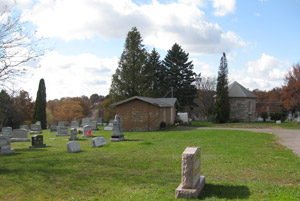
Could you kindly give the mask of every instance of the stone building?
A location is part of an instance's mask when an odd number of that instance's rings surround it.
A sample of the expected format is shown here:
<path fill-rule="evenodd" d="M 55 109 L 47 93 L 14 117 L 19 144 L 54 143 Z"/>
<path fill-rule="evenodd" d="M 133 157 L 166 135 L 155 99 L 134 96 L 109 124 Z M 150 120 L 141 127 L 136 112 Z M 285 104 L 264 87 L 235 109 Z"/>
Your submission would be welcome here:
<path fill-rule="evenodd" d="M 229 93 L 230 113 L 230 119 L 231 121 L 242 122 L 252 122 L 256 121 L 256 95 L 255 95 L 237 82 L 236 81 L 229 85 Z"/>
<path fill-rule="evenodd" d="M 178 106 L 178 102 L 176 98 L 151 98 L 145 97 L 135 96 L 111 105 L 115 107 L 116 114 L 120 116 L 122 121 L 121 125 L 123 131 L 147 131 L 156 130 L 160 129 L 161 123 L 163 122 L 167 125 L 175 124 L 174 123 L 176 115 L 176 109 Z"/>

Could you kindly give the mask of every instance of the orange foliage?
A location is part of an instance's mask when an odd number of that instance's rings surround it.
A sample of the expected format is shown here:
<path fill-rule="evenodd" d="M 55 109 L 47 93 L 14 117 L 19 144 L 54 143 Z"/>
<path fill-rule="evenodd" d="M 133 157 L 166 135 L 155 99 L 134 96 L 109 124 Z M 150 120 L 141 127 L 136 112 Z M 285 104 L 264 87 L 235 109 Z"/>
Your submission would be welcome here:
<path fill-rule="evenodd" d="M 283 89 L 279 88 L 274 88 L 273 90 L 267 91 L 254 90 L 253 93 L 257 96 L 256 105 L 256 110 L 259 116 L 264 110 L 266 113 L 268 106 L 269 108 L 269 112 L 277 112 L 281 111 L 282 108 L 280 107 L 281 91 Z"/>

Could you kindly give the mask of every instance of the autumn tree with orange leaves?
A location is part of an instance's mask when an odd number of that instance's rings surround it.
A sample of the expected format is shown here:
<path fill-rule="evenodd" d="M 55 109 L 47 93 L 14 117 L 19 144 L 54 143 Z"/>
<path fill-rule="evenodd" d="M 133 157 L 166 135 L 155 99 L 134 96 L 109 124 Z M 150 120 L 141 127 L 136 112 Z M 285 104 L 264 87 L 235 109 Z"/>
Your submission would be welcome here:
<path fill-rule="evenodd" d="M 300 63 L 293 65 L 293 67 L 286 75 L 284 80 L 285 82 L 285 84 L 282 89 L 281 93 L 282 97 L 281 98 L 281 102 L 286 109 L 294 112 L 299 111 L 300 111 Z"/>

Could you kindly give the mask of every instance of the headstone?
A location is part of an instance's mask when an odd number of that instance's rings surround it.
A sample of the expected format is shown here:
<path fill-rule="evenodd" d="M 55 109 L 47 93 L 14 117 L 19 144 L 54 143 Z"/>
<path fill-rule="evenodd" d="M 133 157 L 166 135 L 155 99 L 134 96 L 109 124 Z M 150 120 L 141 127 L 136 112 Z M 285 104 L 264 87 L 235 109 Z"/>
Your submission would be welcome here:
<path fill-rule="evenodd" d="M 102 137 L 96 137 L 92 139 L 91 142 L 91 147 L 99 147 L 103 146 L 107 144 L 106 140 Z"/>
<path fill-rule="evenodd" d="M 91 120 L 89 119 L 91 118 L 83 118 L 82 121 L 81 126 L 89 125 Z"/>
<path fill-rule="evenodd" d="M 30 134 L 37 134 L 42 133 L 41 125 L 35 124 L 31 124 Z"/>
<path fill-rule="evenodd" d="M 300 124 L 300 112 L 298 112 L 297 123 Z"/>
<path fill-rule="evenodd" d="M 39 125 L 41 126 L 41 123 L 42 122 L 38 121 L 34 124 Z"/>
<path fill-rule="evenodd" d="M 63 121 L 59 121 L 58 124 L 58 126 L 64 127 L 65 126 L 65 122 Z"/>
<path fill-rule="evenodd" d="M 75 128 L 71 128 L 69 141 L 73 141 L 78 140 L 77 133 L 77 129 Z"/>
<path fill-rule="evenodd" d="M 86 126 L 83 126 L 83 132 L 82 130 L 83 135 L 80 137 L 94 137 L 91 132 L 92 131 L 92 127 L 88 125 L 84 125 Z"/>
<path fill-rule="evenodd" d="M 67 152 L 70 153 L 76 153 L 81 151 L 79 143 L 77 141 L 74 141 L 67 143 Z"/>
<path fill-rule="evenodd" d="M 20 129 L 24 129 L 29 130 L 28 125 L 20 125 Z"/>
<path fill-rule="evenodd" d="M 57 132 L 57 126 L 55 125 L 51 125 L 50 128 L 50 132 Z"/>
<path fill-rule="evenodd" d="M 289 112 L 288 117 L 288 121 L 292 121 L 293 119 L 292 112 Z"/>
<path fill-rule="evenodd" d="M 73 128 L 78 128 L 79 126 L 79 122 L 77 121 L 71 121 L 70 127 Z"/>
<path fill-rule="evenodd" d="M 281 120 L 276 120 L 276 124 L 281 124 Z"/>
<path fill-rule="evenodd" d="M 122 132 L 121 131 L 121 118 L 117 115 L 115 115 L 115 119 L 113 123 L 113 135 L 112 135 L 110 140 L 111 142 L 124 141 L 125 139 L 125 138 Z"/>
<path fill-rule="evenodd" d="M 113 131 L 113 121 L 115 120 L 111 120 L 109 123 L 108 122 L 104 128 L 104 131 Z"/>
<path fill-rule="evenodd" d="M 13 132 L 11 140 L 11 142 L 30 142 L 30 139 L 28 137 L 28 131 L 25 129 L 14 129 Z"/>
<path fill-rule="evenodd" d="M 102 125 L 102 118 L 100 117 L 96 119 L 97 125 Z"/>
<path fill-rule="evenodd" d="M 12 149 L 11 148 L 10 139 L 6 137 L 2 136 L 0 136 L 0 155 L 6 155 L 13 154 L 15 151 Z"/>
<path fill-rule="evenodd" d="M 198 198 L 199 195 L 204 186 L 205 182 L 205 176 L 201 176 L 200 170 L 201 164 L 201 151 L 200 147 L 187 147 L 183 153 L 182 156 L 182 181 L 181 183 L 178 187 L 175 192 L 175 197 L 178 198 L 183 198 L 187 199 L 192 198 Z"/>
<path fill-rule="evenodd" d="M 260 117 L 256 120 L 259 122 L 263 122 L 263 118 Z"/>
<path fill-rule="evenodd" d="M 12 136 L 12 127 L 3 127 L 2 130 L 2 136 L 9 138 L 13 137 Z"/>
<path fill-rule="evenodd" d="M 46 147 L 46 144 L 43 144 L 43 135 L 35 135 L 33 136 L 32 137 L 32 141 L 31 139 L 32 144 L 33 145 L 28 148 L 39 148 Z"/>
<path fill-rule="evenodd" d="M 92 127 L 92 130 L 97 130 L 97 122 L 96 121 L 92 121 L 88 124 Z"/>
<path fill-rule="evenodd" d="M 57 126 L 57 132 L 56 137 L 67 136 L 69 135 L 68 127 L 62 126 Z"/>

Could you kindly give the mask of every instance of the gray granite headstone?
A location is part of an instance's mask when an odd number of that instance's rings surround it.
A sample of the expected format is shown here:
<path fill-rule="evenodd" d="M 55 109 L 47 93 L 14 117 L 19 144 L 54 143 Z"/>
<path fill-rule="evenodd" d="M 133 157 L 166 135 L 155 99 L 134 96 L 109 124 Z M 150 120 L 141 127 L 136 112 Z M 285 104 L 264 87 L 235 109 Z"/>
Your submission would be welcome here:
<path fill-rule="evenodd" d="M 79 122 L 77 121 L 71 121 L 70 127 L 73 128 L 78 128 L 79 126 Z"/>
<path fill-rule="evenodd" d="M 57 126 L 57 132 L 56 136 L 59 137 L 64 136 L 68 136 L 69 134 L 69 130 L 68 132 L 69 128 L 68 127 L 62 126 Z"/>
<path fill-rule="evenodd" d="M 110 140 L 111 142 L 124 141 L 125 139 L 125 138 L 122 132 L 121 131 L 121 124 L 122 126 L 121 118 L 117 115 L 115 115 L 115 119 L 113 123 L 113 135 L 112 135 Z"/>
<path fill-rule="evenodd" d="M 102 118 L 100 117 L 96 119 L 97 125 L 102 125 Z"/>
<path fill-rule="evenodd" d="M 89 125 L 91 120 L 89 119 L 91 118 L 83 118 L 82 121 L 81 126 Z"/>
<path fill-rule="evenodd" d="M 67 152 L 70 153 L 76 153 L 81 151 L 81 149 L 79 143 L 76 141 L 72 141 L 68 143 L 67 144 Z"/>
<path fill-rule="evenodd" d="M 6 137 L 2 136 L 0 136 L 0 155 L 6 155 L 13 154 L 15 151 L 12 149 L 11 148 L 10 139 Z"/>
<path fill-rule="evenodd" d="M 69 141 L 73 141 L 78 140 L 77 133 L 78 135 L 77 129 L 75 128 L 71 128 L 70 132 L 70 136 Z"/>
<path fill-rule="evenodd" d="M 107 144 L 106 140 L 102 137 L 96 137 L 92 139 L 91 142 L 91 147 L 99 147 L 103 146 Z"/>
<path fill-rule="evenodd" d="M 293 119 L 292 112 L 289 112 L 288 117 L 288 121 L 292 121 Z"/>
<path fill-rule="evenodd" d="M 24 129 L 29 130 L 28 125 L 20 125 L 20 129 Z"/>
<path fill-rule="evenodd" d="M 92 127 L 92 130 L 97 130 L 97 122 L 95 121 L 90 121 L 89 125 Z"/>
<path fill-rule="evenodd" d="M 33 136 L 32 137 L 32 141 L 31 139 L 32 144 L 33 145 L 28 148 L 41 148 L 46 147 L 46 144 L 43 144 L 43 135 L 35 135 Z"/>
<path fill-rule="evenodd" d="M 37 124 L 31 124 L 30 134 L 37 134 L 42 133 L 41 125 Z"/>
<path fill-rule="evenodd" d="M 298 112 L 297 123 L 300 124 L 300 112 Z"/>
<path fill-rule="evenodd" d="M 83 126 L 83 132 L 82 130 L 83 135 L 80 137 L 94 137 L 91 132 L 92 132 L 92 127 L 88 125 L 84 125 L 86 126 Z"/>
<path fill-rule="evenodd" d="M 57 126 L 55 125 L 51 125 L 50 128 L 50 132 L 57 132 Z"/>
<path fill-rule="evenodd" d="M 3 127 L 2 130 L 2 134 L 4 137 L 11 138 L 12 136 L 12 127 Z"/>
<path fill-rule="evenodd" d="M 58 124 L 58 126 L 64 127 L 65 126 L 65 122 L 63 121 L 59 121 Z"/>
<path fill-rule="evenodd" d="M 28 137 L 28 131 L 25 129 L 14 129 L 13 132 L 11 140 L 11 142 L 30 142 L 30 139 Z"/>

